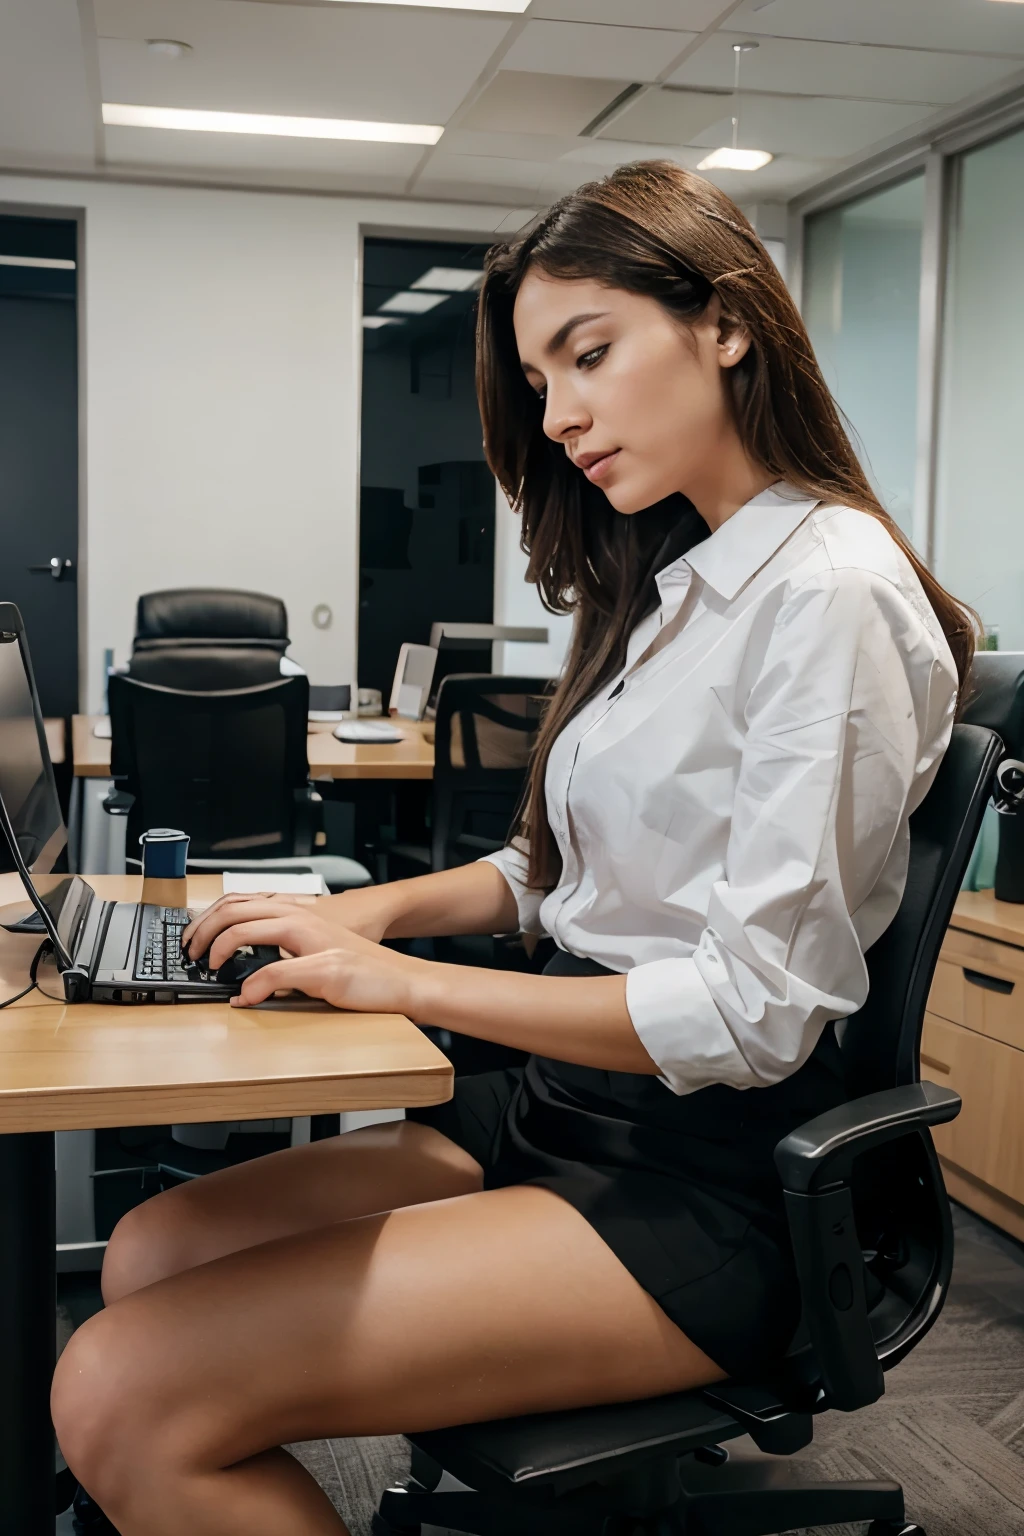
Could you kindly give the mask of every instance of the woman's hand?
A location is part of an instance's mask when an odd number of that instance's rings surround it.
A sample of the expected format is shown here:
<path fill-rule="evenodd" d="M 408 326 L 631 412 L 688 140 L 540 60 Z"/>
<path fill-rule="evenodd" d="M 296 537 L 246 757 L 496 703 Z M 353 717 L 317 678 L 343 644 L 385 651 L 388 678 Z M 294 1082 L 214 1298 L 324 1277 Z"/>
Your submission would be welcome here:
<path fill-rule="evenodd" d="M 415 1017 L 428 974 L 441 968 L 428 962 L 394 952 L 350 931 L 335 929 L 335 947 L 314 953 L 306 953 L 266 965 L 245 980 L 240 995 L 231 999 L 232 1006 L 244 1007 L 259 1004 L 280 990 L 294 989 L 327 1002 L 336 1008 L 367 1012 L 394 1013 Z M 261 936 L 241 941 L 292 948 L 287 942 L 288 918 L 254 923 Z"/>
<path fill-rule="evenodd" d="M 368 903 L 364 903 L 363 922 L 357 904 L 342 905 L 336 897 L 327 902 L 315 897 L 263 894 L 232 894 L 221 897 L 187 927 L 182 936 L 183 949 L 195 959 L 209 952 L 211 970 L 217 968 L 242 945 L 276 944 L 294 955 L 304 955 L 335 947 L 342 932 L 356 932 L 372 943 L 378 943 L 386 927 L 386 919 Z M 359 892 L 345 893 L 357 898 Z M 266 938 L 272 928 L 275 936 Z"/>

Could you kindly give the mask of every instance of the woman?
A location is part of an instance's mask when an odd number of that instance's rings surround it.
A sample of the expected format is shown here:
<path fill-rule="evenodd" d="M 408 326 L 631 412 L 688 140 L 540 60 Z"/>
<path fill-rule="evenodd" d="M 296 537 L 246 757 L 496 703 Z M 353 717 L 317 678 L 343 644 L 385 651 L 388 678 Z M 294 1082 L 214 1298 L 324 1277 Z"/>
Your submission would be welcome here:
<path fill-rule="evenodd" d="M 784 1134 L 845 1096 L 833 1022 L 860 1007 L 867 991 L 863 953 L 893 918 L 905 880 L 909 815 L 925 794 L 945 749 L 974 638 L 969 614 L 938 586 L 877 502 L 843 432 L 793 302 L 745 218 L 719 190 L 670 163 L 631 165 L 563 200 L 527 235 L 490 251 L 479 307 L 478 388 L 490 465 L 521 513 L 532 578 L 550 608 L 576 614 L 572 652 L 540 736 L 520 835 L 501 853 L 464 868 L 315 902 L 224 898 L 187 931 L 191 949 L 219 964 L 242 943 L 278 944 L 293 955 L 245 982 L 242 1007 L 290 986 L 349 1010 L 389 1011 L 532 1053 L 526 1068 L 461 1080 L 450 1105 L 225 1171 L 155 1198 L 126 1216 L 112 1238 L 102 1278 L 107 1309 L 75 1334 L 56 1372 L 54 1416 L 66 1459 L 124 1536 L 335 1536 L 344 1529 L 322 1492 L 279 1445 L 324 1436 L 390 1433 L 672 1392 L 764 1366 L 783 1353 L 796 1325 L 792 1263 L 771 1149 Z M 543 977 L 437 965 L 380 946 L 382 938 L 517 930 L 553 935 L 559 952 Z"/>

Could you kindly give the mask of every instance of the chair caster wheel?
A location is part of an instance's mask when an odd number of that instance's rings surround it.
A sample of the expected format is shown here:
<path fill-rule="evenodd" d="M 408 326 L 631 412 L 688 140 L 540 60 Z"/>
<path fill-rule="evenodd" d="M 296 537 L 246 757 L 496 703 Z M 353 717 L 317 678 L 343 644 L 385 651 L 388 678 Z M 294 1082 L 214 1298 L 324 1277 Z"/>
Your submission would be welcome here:
<path fill-rule="evenodd" d="M 420 1536 L 422 1527 L 418 1522 L 412 1525 L 396 1526 L 382 1517 L 379 1512 L 374 1512 L 371 1521 L 371 1530 L 372 1536 Z"/>
<path fill-rule="evenodd" d="M 874 1520 L 868 1528 L 867 1536 L 927 1536 L 924 1528 L 915 1523 L 884 1520 Z"/>

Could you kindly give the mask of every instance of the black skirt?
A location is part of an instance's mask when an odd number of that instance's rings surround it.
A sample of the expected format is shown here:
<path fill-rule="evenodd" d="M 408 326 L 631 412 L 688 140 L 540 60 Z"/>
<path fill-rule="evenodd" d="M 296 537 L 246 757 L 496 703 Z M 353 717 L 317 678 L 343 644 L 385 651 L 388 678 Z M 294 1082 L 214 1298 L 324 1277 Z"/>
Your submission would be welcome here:
<path fill-rule="evenodd" d="M 548 1187 L 575 1207 L 677 1326 L 730 1376 L 743 1376 L 783 1356 L 799 1323 L 799 1298 L 780 1185 L 772 1154 L 779 1140 L 802 1123 L 845 1100 L 841 1053 L 830 1023 L 806 1065 L 777 1085 L 745 1091 L 719 1084 L 679 1097 L 653 1076 L 613 1073 L 534 1056 L 522 1067 L 457 1078 L 453 1099 L 446 1104 L 408 1111 L 409 1118 L 435 1127 L 471 1154 L 483 1167 L 485 1189 L 527 1183 Z M 559 951 L 544 974 L 584 977 L 611 974 L 603 966 Z"/>

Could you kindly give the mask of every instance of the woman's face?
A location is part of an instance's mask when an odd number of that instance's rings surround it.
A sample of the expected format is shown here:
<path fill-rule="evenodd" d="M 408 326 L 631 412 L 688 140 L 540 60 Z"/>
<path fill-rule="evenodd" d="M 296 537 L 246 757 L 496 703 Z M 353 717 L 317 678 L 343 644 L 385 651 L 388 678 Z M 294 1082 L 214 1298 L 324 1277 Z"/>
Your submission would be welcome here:
<path fill-rule="evenodd" d="M 683 492 L 700 505 L 702 487 L 715 478 L 715 466 L 732 457 L 740 446 L 725 388 L 725 369 L 735 365 L 749 348 L 749 337 L 731 328 L 720 329 L 720 304 L 716 297 L 698 323 L 685 327 L 654 300 L 586 280 L 558 280 L 530 271 L 520 286 L 514 309 L 514 328 L 525 378 L 544 400 L 544 430 L 621 513 L 639 512 L 672 493 Z"/>

